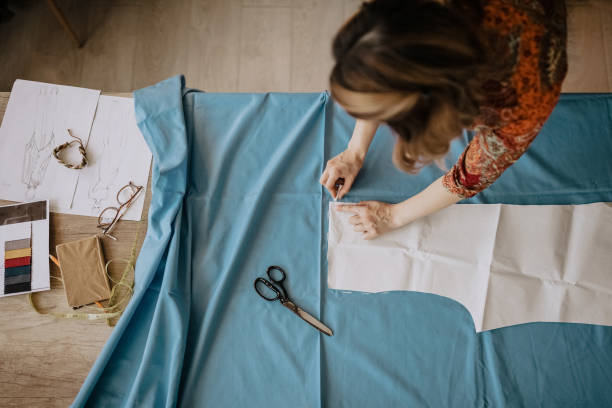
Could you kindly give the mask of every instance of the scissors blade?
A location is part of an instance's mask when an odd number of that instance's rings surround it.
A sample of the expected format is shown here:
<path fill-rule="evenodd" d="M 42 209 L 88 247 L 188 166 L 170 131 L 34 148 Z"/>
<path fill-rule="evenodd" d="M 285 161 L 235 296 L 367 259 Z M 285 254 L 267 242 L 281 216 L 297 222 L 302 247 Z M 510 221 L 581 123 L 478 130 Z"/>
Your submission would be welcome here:
<path fill-rule="evenodd" d="M 286 307 L 293 312 L 299 317 L 318 330 L 323 333 L 329 336 L 333 336 L 333 333 L 331 329 L 308 313 L 296 305 L 292 301 L 286 300 L 281 304 Z"/>

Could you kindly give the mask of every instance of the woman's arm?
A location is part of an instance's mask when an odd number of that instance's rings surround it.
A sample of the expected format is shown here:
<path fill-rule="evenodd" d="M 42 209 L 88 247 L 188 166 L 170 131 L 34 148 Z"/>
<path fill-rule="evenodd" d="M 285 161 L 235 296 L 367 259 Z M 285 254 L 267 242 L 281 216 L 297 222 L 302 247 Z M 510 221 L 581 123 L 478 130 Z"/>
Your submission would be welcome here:
<path fill-rule="evenodd" d="M 353 151 L 360 157 L 362 162 L 365 157 L 379 125 L 377 122 L 357 119 L 352 136 L 347 149 Z"/>
<path fill-rule="evenodd" d="M 356 231 L 362 232 L 365 239 L 370 239 L 389 231 L 403 226 L 419 218 L 433 213 L 449 206 L 461 200 L 461 197 L 449 192 L 442 183 L 442 176 L 416 195 L 398 204 L 392 204 L 376 201 L 367 201 L 352 205 L 345 204 L 336 206 L 337 211 L 345 211 L 355 214 L 349 220 Z"/>
<path fill-rule="evenodd" d="M 442 182 L 443 178 L 442 176 L 432 183 L 424 190 L 412 197 L 400 203 L 394 205 L 393 209 L 395 221 L 401 226 L 405 225 L 421 217 L 431 214 L 458 202 L 462 199 L 460 196 L 449 192 Z"/>

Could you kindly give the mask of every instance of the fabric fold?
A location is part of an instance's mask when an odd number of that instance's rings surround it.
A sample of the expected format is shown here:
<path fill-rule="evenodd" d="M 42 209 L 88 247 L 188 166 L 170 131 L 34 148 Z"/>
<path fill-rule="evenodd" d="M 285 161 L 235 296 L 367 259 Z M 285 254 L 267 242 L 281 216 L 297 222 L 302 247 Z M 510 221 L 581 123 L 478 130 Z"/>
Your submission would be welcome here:
<path fill-rule="evenodd" d="M 135 92 L 136 115 L 139 127 L 153 154 L 152 179 L 152 196 L 148 220 L 148 230 L 140 253 L 148 255 L 138 257 L 135 269 L 135 284 L 134 295 L 93 367 L 72 406 L 98 405 L 102 400 L 104 406 L 175 406 L 186 338 L 186 331 L 189 320 L 189 303 L 191 295 L 189 288 L 189 264 L 178 265 L 191 257 L 187 250 L 178 245 L 181 230 L 182 202 L 187 186 L 188 144 L 183 111 L 182 97 L 184 78 L 176 76 L 147 89 Z M 151 376 L 151 366 L 168 376 Z M 160 346 L 166 351 L 161 361 L 156 349 Z"/>

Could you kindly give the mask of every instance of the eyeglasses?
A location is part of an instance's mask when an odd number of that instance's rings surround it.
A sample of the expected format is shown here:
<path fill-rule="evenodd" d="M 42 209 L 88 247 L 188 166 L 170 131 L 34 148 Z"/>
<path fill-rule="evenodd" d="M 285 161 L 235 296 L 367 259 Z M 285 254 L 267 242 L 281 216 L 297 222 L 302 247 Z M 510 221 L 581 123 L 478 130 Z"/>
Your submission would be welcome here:
<path fill-rule="evenodd" d="M 116 225 L 117 223 L 135 201 L 138 196 L 143 189 L 143 186 L 136 186 L 131 180 L 130 183 L 119 190 L 116 196 L 116 199 L 119 205 L 118 207 L 108 207 L 102 210 L 98 218 L 98 223 L 97 227 L 102 229 L 102 235 L 107 236 L 114 240 L 118 239 L 110 234 Z"/>

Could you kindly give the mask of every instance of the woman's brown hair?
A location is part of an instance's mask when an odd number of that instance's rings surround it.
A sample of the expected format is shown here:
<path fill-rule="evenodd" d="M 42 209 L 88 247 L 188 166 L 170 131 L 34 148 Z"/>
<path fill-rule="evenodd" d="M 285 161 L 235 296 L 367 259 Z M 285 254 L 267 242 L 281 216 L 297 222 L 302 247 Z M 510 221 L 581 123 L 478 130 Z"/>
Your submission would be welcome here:
<path fill-rule="evenodd" d="M 376 0 L 363 4 L 358 12 L 338 32 L 333 43 L 333 54 L 336 62 L 330 77 L 331 94 L 353 117 L 387 123 L 399 136 L 394 152 L 394 164 L 404 171 L 413 172 L 447 153 L 451 140 L 461 134 L 462 128 L 471 125 L 479 112 L 479 106 L 483 99 L 482 86 L 489 62 L 489 54 L 479 29 L 482 10 L 478 1 L 458 0 L 442 3 L 431 0 Z"/>

